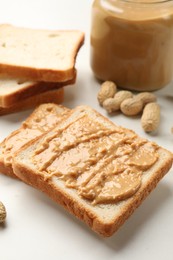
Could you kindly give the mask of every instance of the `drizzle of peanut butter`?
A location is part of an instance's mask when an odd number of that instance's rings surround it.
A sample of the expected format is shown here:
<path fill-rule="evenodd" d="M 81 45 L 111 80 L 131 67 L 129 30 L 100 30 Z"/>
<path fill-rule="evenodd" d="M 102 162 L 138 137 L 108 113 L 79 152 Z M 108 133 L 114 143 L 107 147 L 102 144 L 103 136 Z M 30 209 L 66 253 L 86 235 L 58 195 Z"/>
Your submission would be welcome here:
<path fill-rule="evenodd" d="M 86 115 L 60 130 L 55 131 L 47 137 L 42 139 L 31 156 L 31 159 L 40 172 L 43 172 L 47 179 L 49 179 L 55 176 L 64 182 L 67 188 L 75 189 L 80 196 L 94 204 L 119 202 L 130 197 L 141 187 L 142 175 L 144 170 L 148 170 L 158 160 L 157 147 L 155 144 L 138 137 L 134 132 L 122 129 L 121 127 L 109 128 L 99 123 L 94 121 Z"/>
<path fill-rule="evenodd" d="M 14 152 L 19 150 L 24 144 L 33 139 L 52 128 L 54 126 L 61 120 L 56 108 L 56 107 L 52 106 L 52 104 L 47 104 L 46 108 L 43 105 L 42 109 L 38 110 L 22 124 L 22 131 L 18 130 L 13 133 L 9 138 L 7 138 L 3 144 L 2 151 L 2 153 L 4 157 L 4 161 L 7 167 L 11 162 Z"/>

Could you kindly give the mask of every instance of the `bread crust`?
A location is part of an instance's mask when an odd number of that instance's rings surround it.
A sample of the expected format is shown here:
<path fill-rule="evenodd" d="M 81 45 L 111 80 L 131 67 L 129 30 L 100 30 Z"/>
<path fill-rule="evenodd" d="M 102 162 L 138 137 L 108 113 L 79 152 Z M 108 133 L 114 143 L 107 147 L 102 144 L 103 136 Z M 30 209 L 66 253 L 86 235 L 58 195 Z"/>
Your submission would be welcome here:
<path fill-rule="evenodd" d="M 13 106 L 15 107 L 20 106 L 20 103 L 24 104 L 25 100 L 27 104 L 27 99 L 30 97 L 35 96 L 35 101 L 37 102 L 38 97 L 39 94 L 47 92 L 46 96 L 48 101 L 45 101 L 45 102 L 55 102 L 51 100 L 53 97 L 51 90 L 55 90 L 61 89 L 58 93 L 59 97 L 55 103 L 60 103 L 63 101 L 60 97 L 60 93 L 62 93 L 62 88 L 65 86 L 74 84 L 76 80 L 76 74 L 75 72 L 75 77 L 71 80 L 64 82 L 54 83 L 56 82 L 27 82 L 24 83 L 28 85 L 25 85 L 24 87 L 17 90 L 13 92 L 6 94 L 2 96 L 0 94 L 0 110 L 1 112 L 1 108 L 9 108 Z M 40 95 L 40 97 L 44 96 L 45 95 Z M 50 101 L 48 100 L 50 96 Z"/>
<path fill-rule="evenodd" d="M 61 104 L 64 100 L 64 88 L 57 88 L 59 89 L 51 90 L 47 91 L 33 96 L 31 96 L 16 103 L 9 107 L 0 107 L 0 116 L 8 114 L 15 113 L 20 111 L 24 111 L 32 108 L 36 108 L 37 106 L 42 104 L 45 103 L 50 103 Z"/>
<path fill-rule="evenodd" d="M 50 82 L 59 82 L 57 83 L 73 80 L 73 77 L 74 79 L 76 69 L 74 68 L 69 69 L 65 71 L 63 69 L 62 71 L 60 70 L 42 69 L 32 68 L 30 67 L 18 66 L 7 64 L 0 63 L 0 69 L 1 73 L 5 73 L 13 77 L 21 78 L 25 78 L 29 80 L 37 81 L 37 82 L 41 81 Z"/>

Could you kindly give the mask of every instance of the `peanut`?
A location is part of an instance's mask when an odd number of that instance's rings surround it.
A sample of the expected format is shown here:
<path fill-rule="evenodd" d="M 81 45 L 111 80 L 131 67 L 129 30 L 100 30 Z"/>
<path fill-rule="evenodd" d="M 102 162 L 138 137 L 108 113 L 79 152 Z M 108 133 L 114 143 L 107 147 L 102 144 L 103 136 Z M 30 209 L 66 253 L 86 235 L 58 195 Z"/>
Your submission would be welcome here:
<path fill-rule="evenodd" d="M 5 207 L 1 201 L 0 203 L 0 223 L 3 223 L 5 221 L 6 217 L 6 211 Z"/>
<path fill-rule="evenodd" d="M 107 112 L 110 113 L 114 112 L 118 110 L 119 110 L 119 106 L 116 100 L 117 99 L 111 98 L 107 98 L 109 99 L 106 99 L 103 103 L 104 110 L 105 108 Z"/>
<path fill-rule="evenodd" d="M 118 92 L 114 95 L 114 99 L 116 100 L 117 105 L 117 109 L 115 110 L 119 110 L 120 108 L 121 103 L 126 99 L 130 98 L 134 97 L 133 96 L 132 92 L 128 91 L 125 91 L 123 90 Z"/>
<path fill-rule="evenodd" d="M 157 103 L 153 102 L 152 103 L 148 103 L 145 107 L 143 111 L 143 113 L 141 119 L 141 123 L 143 128 L 145 132 L 149 132 L 156 131 L 158 128 L 160 121 L 160 107 Z"/>
<path fill-rule="evenodd" d="M 149 103 L 154 102 L 158 101 L 157 100 L 156 96 L 152 93 L 148 92 L 143 92 L 141 93 L 140 93 L 136 95 L 136 99 L 141 100 L 143 102 L 143 106 L 144 106 Z"/>
<path fill-rule="evenodd" d="M 133 116 L 137 115 L 142 111 L 143 107 L 143 103 L 142 101 L 137 99 L 134 96 L 133 98 L 129 98 L 124 100 L 121 104 L 120 108 L 123 114 L 129 116 Z"/>
<path fill-rule="evenodd" d="M 103 105 L 103 103 L 106 99 L 111 98 L 114 96 L 117 91 L 117 86 L 115 85 L 116 84 L 110 81 L 105 81 L 101 86 L 100 91 L 98 93 L 98 97 L 97 97 L 100 104 L 101 105 Z"/>

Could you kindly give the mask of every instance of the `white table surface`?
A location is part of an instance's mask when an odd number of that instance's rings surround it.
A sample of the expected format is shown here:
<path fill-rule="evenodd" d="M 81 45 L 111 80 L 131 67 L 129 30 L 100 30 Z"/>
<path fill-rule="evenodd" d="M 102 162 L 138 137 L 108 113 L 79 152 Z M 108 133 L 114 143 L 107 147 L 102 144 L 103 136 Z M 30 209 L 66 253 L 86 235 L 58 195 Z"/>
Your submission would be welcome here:
<path fill-rule="evenodd" d="M 21 182 L 2 175 L 0 175 L 0 200 L 3 201 L 6 207 L 8 216 L 5 226 L 0 226 L 0 260 L 18 260 L 22 259 L 29 260 L 33 259 L 46 260 L 62 259 L 105 260 L 115 259 L 122 260 L 142 260 L 146 259 L 169 260 L 173 260 L 173 170 L 171 170 L 167 176 L 162 180 L 155 190 L 136 211 L 133 215 L 115 235 L 110 238 L 104 239 L 93 233 L 90 229 L 51 200 L 45 195 Z M 72 108 L 77 105 L 86 104 L 91 106 L 107 116 L 106 112 L 97 104 L 97 93 L 99 89 L 99 84 L 94 78 L 89 65 L 89 44 L 90 30 L 91 0 L 26 0 L 0 0 L 0 23 L 8 23 L 36 28 L 67 29 L 79 29 L 84 31 L 86 37 L 85 44 L 79 52 L 76 65 L 78 72 L 77 82 L 74 87 L 67 87 L 64 105 Z M 159 130 L 156 134 L 152 135 L 145 134 L 141 127 L 139 118 L 134 119 L 119 115 L 110 117 L 111 120 L 119 124 L 132 129 L 142 136 L 154 141 L 168 149 L 173 151 L 173 136 L 170 129 L 173 125 L 173 83 L 162 90 L 157 92 L 158 100 L 161 106 L 161 124 Z M 2 140 L 12 131 L 16 129 L 25 118 L 29 115 L 30 111 L 6 116 L 0 117 L 0 140 Z"/>

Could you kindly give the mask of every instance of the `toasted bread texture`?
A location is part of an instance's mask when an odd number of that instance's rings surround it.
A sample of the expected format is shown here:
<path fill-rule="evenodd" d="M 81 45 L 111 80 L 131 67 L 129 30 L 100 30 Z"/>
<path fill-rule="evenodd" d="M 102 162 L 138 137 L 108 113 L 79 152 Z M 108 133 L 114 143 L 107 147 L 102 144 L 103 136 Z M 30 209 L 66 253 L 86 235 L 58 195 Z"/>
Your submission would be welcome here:
<path fill-rule="evenodd" d="M 65 117 L 69 111 L 69 109 L 64 107 L 65 106 L 58 105 L 51 103 L 46 103 L 37 107 L 31 115 L 23 123 L 19 129 L 11 133 L 0 145 L 0 172 L 4 174 L 12 177 L 16 177 L 13 171 L 12 166 L 12 158 L 15 152 L 19 150 L 22 146 L 31 140 L 41 135 L 48 130 L 56 125 L 61 119 L 61 117 Z M 52 93 L 47 93 L 49 97 L 48 99 L 46 93 L 40 94 L 36 103 L 40 103 L 40 101 L 50 101 L 48 100 L 57 101 L 60 96 L 60 101 L 63 93 L 63 88 L 58 90 L 50 92 Z M 31 98 L 35 100 L 32 100 L 29 98 L 27 106 L 30 106 L 34 102 L 34 106 L 36 98 Z M 19 108 L 23 109 L 23 106 L 26 106 L 25 101 L 22 107 L 21 103 L 18 107 Z"/>
<path fill-rule="evenodd" d="M 26 144 L 16 153 L 13 159 L 13 169 L 15 173 L 20 179 L 45 193 L 75 216 L 86 223 L 92 230 L 105 237 L 111 236 L 117 230 L 142 202 L 154 188 L 171 167 L 173 159 L 172 153 L 145 139 L 141 138 L 132 131 L 115 125 L 110 121 L 89 107 L 85 106 L 80 106 L 72 111 L 54 128 L 37 139 Z M 109 182 L 110 175 L 115 177 L 119 173 L 114 170 L 118 169 L 122 174 L 125 168 L 133 166 L 134 162 L 138 168 L 136 174 L 141 173 L 141 182 L 139 187 L 134 193 L 127 197 L 119 199 L 119 197 L 112 197 L 112 199 L 95 203 L 92 198 L 98 193 L 98 187 L 100 194 L 105 184 Z M 135 154 L 139 150 L 144 151 L 147 146 L 146 153 L 142 161 L 142 166 L 138 160 L 141 156 L 141 153 L 137 158 Z M 87 189 L 89 189 L 88 197 L 81 195 Z M 102 193 L 103 197 L 107 199 L 109 195 Z M 84 183 L 83 188 L 79 190 L 81 183 Z M 152 162 L 147 169 L 145 164 L 150 164 L 149 161 Z M 153 158 L 150 157 L 152 151 Z"/>
<path fill-rule="evenodd" d="M 57 90 L 58 89 L 68 85 L 74 84 L 76 79 L 76 75 L 73 79 L 66 82 L 61 82 L 57 83 L 51 82 L 41 82 L 29 81 L 22 79 L 16 78 L 12 78 L 8 76 L 2 75 L 0 75 L 0 107 L 3 108 L 11 107 L 18 104 L 23 103 L 24 103 L 23 100 L 41 93 L 47 92 L 53 89 Z M 37 100 L 39 96 L 36 96 L 36 100 Z M 59 96 L 62 91 L 59 91 Z M 53 102 L 51 100 L 47 102 Z M 47 98 L 49 95 L 46 94 Z M 52 96 L 50 93 L 50 98 Z"/>
<path fill-rule="evenodd" d="M 44 30 L 24 28 L 14 26 L 5 24 L 0 25 L 0 69 L 1 73 L 5 73 L 14 77 L 24 78 L 35 81 L 58 82 L 64 82 L 73 79 L 75 74 L 75 62 L 78 51 L 84 41 L 84 33 L 76 30 L 67 31 L 51 30 Z"/>
<path fill-rule="evenodd" d="M 58 88 L 60 89 L 51 90 L 35 95 L 19 101 L 11 106 L 7 107 L 0 107 L 0 116 L 8 114 L 10 114 L 35 108 L 39 105 L 46 103 L 50 103 L 61 104 L 64 100 L 64 88 Z"/>

